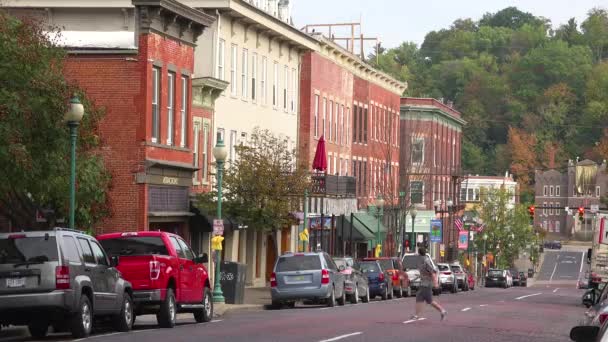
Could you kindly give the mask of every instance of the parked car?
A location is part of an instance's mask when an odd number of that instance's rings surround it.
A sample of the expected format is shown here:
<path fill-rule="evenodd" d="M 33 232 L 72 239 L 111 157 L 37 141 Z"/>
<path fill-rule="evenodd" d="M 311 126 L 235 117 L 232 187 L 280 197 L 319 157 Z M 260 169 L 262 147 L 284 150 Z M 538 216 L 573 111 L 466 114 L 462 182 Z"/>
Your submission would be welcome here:
<path fill-rule="evenodd" d="M 508 274 L 509 272 L 508 270 L 498 269 L 490 269 L 486 277 L 486 287 L 501 287 L 506 288 L 510 287 L 510 282 Z"/>
<path fill-rule="evenodd" d="M 92 332 L 94 318 L 110 318 L 115 329 L 119 331 L 129 331 L 133 324 L 132 285 L 124 279 L 116 268 L 118 260 L 109 258 L 96 239 L 79 231 L 56 228 L 55 230 L 0 234 L 0 325 L 27 325 L 31 335 L 37 339 L 46 336 L 49 325 L 53 325 L 55 331 L 70 331 L 75 338 L 84 338 Z"/>
<path fill-rule="evenodd" d="M 561 241 L 557 241 L 546 241 L 544 244 L 544 248 L 552 249 L 556 249 L 561 250 L 562 246 Z"/>
<path fill-rule="evenodd" d="M 339 269 L 345 268 L 341 272 L 345 278 L 345 292 L 352 304 L 357 304 L 361 300 L 365 303 L 369 302 L 370 296 L 367 276 L 362 273 L 358 264 L 350 257 L 334 257 L 333 259 Z"/>
<path fill-rule="evenodd" d="M 465 271 L 459 263 L 454 263 L 450 265 L 450 268 L 456 279 L 457 285 L 460 289 L 464 291 L 468 291 L 469 290 L 466 272 Z"/>
<path fill-rule="evenodd" d="M 608 342 L 608 336 L 607 332 L 608 328 L 608 321 L 605 321 L 600 327 L 596 326 L 577 326 L 571 329 L 570 334 L 570 340 L 577 342 Z"/>
<path fill-rule="evenodd" d="M 451 269 L 449 264 L 445 263 L 438 263 L 437 266 L 439 273 L 439 284 L 442 289 L 449 289 L 453 293 L 457 293 L 459 287 L 456 278 Z"/>
<path fill-rule="evenodd" d="M 511 270 L 509 271 L 512 276 L 512 282 L 513 286 L 520 286 L 520 272 L 519 272 L 516 270 Z"/>
<path fill-rule="evenodd" d="M 304 253 L 287 253 L 279 257 L 276 262 L 270 278 L 272 306 L 278 310 L 284 303 L 293 308 L 298 300 L 311 300 L 315 302 L 323 301 L 330 307 L 345 304 L 346 300 L 345 282 L 346 277 L 340 272 L 346 270 L 345 266 L 338 267 L 331 257 L 326 252 L 308 252 Z"/>
<path fill-rule="evenodd" d="M 474 274 L 471 273 L 467 273 L 467 279 L 468 285 L 470 290 L 474 290 L 475 288 L 476 282 Z"/>
<path fill-rule="evenodd" d="M 519 285 L 525 287 L 527 287 L 527 281 L 528 277 L 526 273 L 527 272 L 519 272 Z"/>
<path fill-rule="evenodd" d="M 589 308 L 605 300 L 606 296 L 608 296 L 606 282 L 602 282 L 592 287 L 585 292 L 582 297 L 582 304 Z"/>
<path fill-rule="evenodd" d="M 393 299 L 393 294 L 392 281 L 387 274 L 382 268 L 380 264 L 377 260 L 372 260 L 368 261 L 359 261 L 360 268 L 362 273 L 367 276 L 369 285 L 370 298 L 374 298 L 380 296 L 382 300 Z"/>
<path fill-rule="evenodd" d="M 203 263 L 209 262 L 206 253 L 197 257 L 187 243 L 179 235 L 158 231 L 142 231 L 138 232 L 112 233 L 98 236 L 99 241 L 111 256 L 120 258 L 118 269 L 133 285 L 133 297 L 136 315 L 155 314 L 160 327 L 171 328 L 175 326 L 177 312 L 192 313 L 197 322 L 209 322 L 213 316 L 212 292 L 207 270 Z"/>
<path fill-rule="evenodd" d="M 398 258 L 392 257 L 382 257 L 380 258 L 364 258 L 363 261 L 374 260 L 378 260 L 381 266 L 392 280 L 393 294 L 400 298 L 404 296 L 408 297 L 412 295 L 412 292 L 408 275 L 403 269 L 402 261 Z"/>

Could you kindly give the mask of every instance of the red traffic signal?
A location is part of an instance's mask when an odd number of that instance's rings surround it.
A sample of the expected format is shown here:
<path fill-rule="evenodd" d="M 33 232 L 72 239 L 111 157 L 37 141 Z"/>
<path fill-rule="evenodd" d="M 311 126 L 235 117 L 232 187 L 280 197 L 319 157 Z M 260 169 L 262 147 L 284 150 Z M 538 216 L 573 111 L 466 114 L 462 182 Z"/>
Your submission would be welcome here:
<path fill-rule="evenodd" d="M 534 219 L 535 213 L 535 206 L 529 206 L 528 208 L 528 212 L 531 219 Z"/>
<path fill-rule="evenodd" d="M 578 210 L 578 214 L 579 220 L 581 220 L 582 221 L 584 217 L 585 211 L 584 207 L 579 207 Z"/>

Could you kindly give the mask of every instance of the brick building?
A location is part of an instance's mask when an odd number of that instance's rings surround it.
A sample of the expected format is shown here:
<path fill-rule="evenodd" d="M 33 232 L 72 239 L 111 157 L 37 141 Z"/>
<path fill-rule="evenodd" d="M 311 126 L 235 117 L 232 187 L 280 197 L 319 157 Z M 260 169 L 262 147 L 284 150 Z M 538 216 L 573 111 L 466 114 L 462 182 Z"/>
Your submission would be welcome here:
<path fill-rule="evenodd" d="M 456 232 L 453 226 L 453 218 L 449 217 L 450 213 L 461 215 L 458 211 L 463 211 L 463 207 L 460 202 L 460 186 L 462 181 L 461 154 L 462 128 L 466 123 L 462 118 L 460 113 L 451 106 L 437 100 L 429 98 L 412 98 L 406 97 L 401 99 L 400 150 L 400 173 L 399 188 L 405 195 L 402 199 L 403 208 L 417 207 L 418 212 L 413 226 L 416 242 L 427 241 L 429 233 L 430 219 L 437 217 L 436 211 L 444 211 L 443 234 L 443 244 L 448 247 L 456 241 Z M 412 231 L 412 225 L 409 219 L 405 221 L 405 230 L 409 235 Z M 436 244 L 432 244 L 432 249 L 434 256 L 438 256 Z M 441 204 L 436 208 L 435 201 Z M 448 203 L 453 204 L 448 209 Z"/>
<path fill-rule="evenodd" d="M 600 164 L 590 160 L 577 161 L 569 160 L 567 168 L 561 171 L 554 169 L 543 171 L 537 170 L 535 174 L 535 205 L 540 208 L 535 210 L 534 226 L 539 227 L 546 231 L 550 237 L 560 238 L 573 236 L 580 239 L 591 239 L 594 214 L 590 212 L 590 206 L 595 205 L 602 207 L 601 198 L 605 195 L 608 188 L 608 177 L 606 161 Z M 578 220 L 578 207 L 586 208 L 583 220 Z M 569 208 L 569 213 L 564 209 Z"/>
<path fill-rule="evenodd" d="M 37 16 L 51 26 L 63 26 L 60 42 L 68 52 L 65 68 L 66 77 L 80 86 L 97 106 L 104 108 L 105 115 L 99 125 L 99 133 L 102 144 L 101 154 L 112 177 L 109 199 L 112 214 L 95 229 L 97 233 L 120 231 L 158 229 L 178 233 L 190 239 L 190 192 L 200 179 L 199 165 L 193 165 L 197 153 L 209 155 L 212 146 L 199 140 L 196 123 L 199 119 L 210 123 L 213 115 L 209 110 L 199 109 L 193 110 L 191 103 L 194 65 L 194 50 L 198 37 L 214 21 L 213 17 L 173 0 L 134 0 L 123 7 L 89 8 L 73 8 L 73 3 L 64 1 L 46 1 L 44 9 L 35 1 L 21 1 L 18 8 L 8 9 L 15 15 Z"/>

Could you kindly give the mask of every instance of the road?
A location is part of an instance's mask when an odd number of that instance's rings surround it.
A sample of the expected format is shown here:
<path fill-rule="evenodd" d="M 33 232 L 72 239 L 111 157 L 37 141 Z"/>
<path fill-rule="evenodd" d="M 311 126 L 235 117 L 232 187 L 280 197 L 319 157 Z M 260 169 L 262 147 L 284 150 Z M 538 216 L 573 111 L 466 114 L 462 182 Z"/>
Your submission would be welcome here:
<path fill-rule="evenodd" d="M 585 266 L 585 251 L 569 250 L 545 250 L 544 261 L 540 268 L 538 280 L 544 282 L 556 283 L 565 282 L 575 282 L 583 271 Z"/>
<path fill-rule="evenodd" d="M 422 342 L 477 341 L 509 342 L 526 341 L 568 341 L 569 330 L 582 316 L 584 310 L 580 304 L 581 290 L 576 290 L 574 285 L 560 288 L 543 285 L 529 288 L 515 287 L 509 289 L 483 288 L 456 294 L 444 294 L 437 297 L 449 312 L 447 319 L 441 322 L 438 313 L 429 308 L 425 310 L 424 320 L 409 322 L 409 318 L 413 311 L 414 297 L 388 301 L 375 301 L 369 304 L 347 305 L 343 307 L 327 308 L 316 306 L 304 306 L 278 311 L 262 311 L 235 313 L 208 324 L 195 324 L 192 319 L 181 320 L 175 329 L 159 329 L 151 322 L 144 325 L 139 317 L 134 331 L 128 333 L 98 332 L 86 341 L 122 342 L 177 341 L 237 341 L 258 342 L 282 341 L 305 342 L 418 341 Z M 0 341 L 18 341 L 29 340 L 24 337 L 10 336 L 14 331 L 10 330 L 0 333 Z M 57 341 L 70 340 L 68 335 L 53 335 L 45 341 Z"/>

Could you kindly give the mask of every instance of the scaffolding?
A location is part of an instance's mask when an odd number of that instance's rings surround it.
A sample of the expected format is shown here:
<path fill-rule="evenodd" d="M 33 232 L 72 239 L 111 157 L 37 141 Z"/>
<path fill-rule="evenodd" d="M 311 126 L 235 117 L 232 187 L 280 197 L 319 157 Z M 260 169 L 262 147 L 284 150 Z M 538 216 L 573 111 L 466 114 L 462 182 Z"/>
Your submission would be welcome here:
<path fill-rule="evenodd" d="M 346 42 L 345 49 L 353 54 L 358 55 L 363 60 L 365 60 L 365 42 L 374 41 L 374 46 L 376 57 L 378 56 L 380 41 L 378 37 L 365 37 L 362 31 L 362 25 L 360 21 L 358 22 L 332 23 L 312 24 L 306 25 L 300 30 L 306 33 L 316 33 L 318 29 L 328 30 L 328 33 L 327 37 L 331 40 L 338 43 L 338 44 Z M 335 34 L 337 28 L 350 28 L 350 36 L 340 36 L 336 37 Z M 359 54 L 355 53 L 355 42 L 358 42 L 359 46 Z"/>

